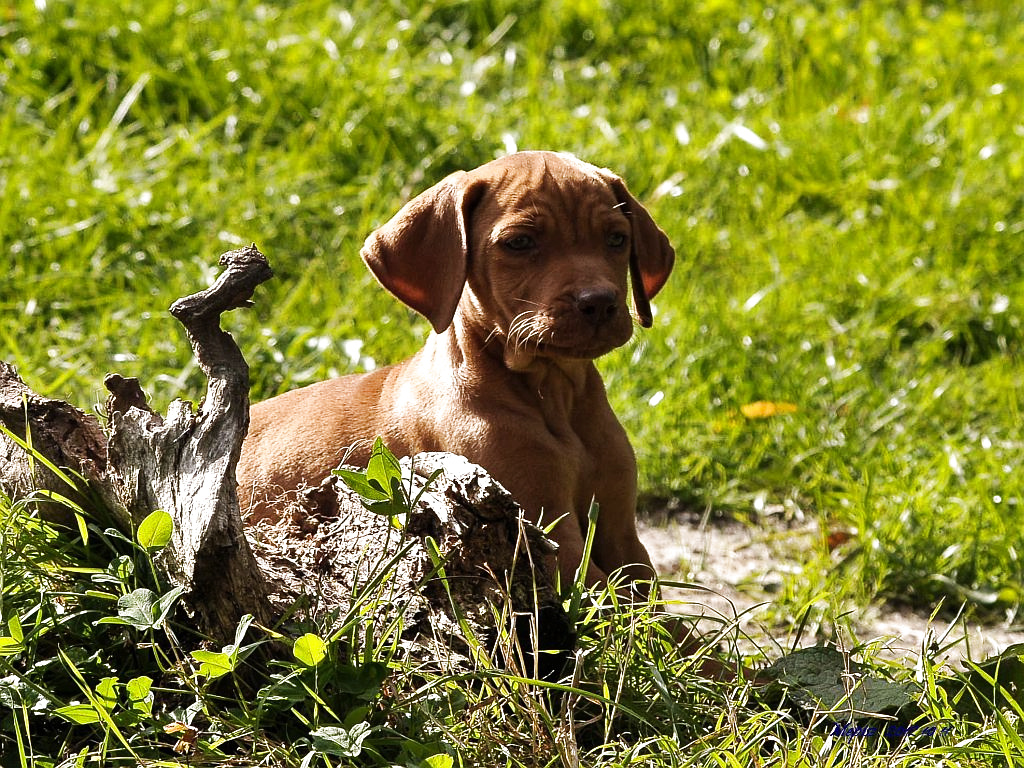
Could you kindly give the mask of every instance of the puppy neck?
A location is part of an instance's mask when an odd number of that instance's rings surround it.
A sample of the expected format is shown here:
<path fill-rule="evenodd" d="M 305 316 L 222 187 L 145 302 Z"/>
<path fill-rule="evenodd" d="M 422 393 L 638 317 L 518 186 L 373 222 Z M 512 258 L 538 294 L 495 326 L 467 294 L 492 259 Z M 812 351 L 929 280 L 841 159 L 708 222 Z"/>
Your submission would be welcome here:
<path fill-rule="evenodd" d="M 591 373 L 596 369 L 591 361 L 560 358 L 535 357 L 526 367 L 520 369 L 516 372 L 525 377 L 531 388 L 542 398 L 556 398 L 564 402 L 570 402 L 576 397 L 582 395 L 587 386 Z"/>
<path fill-rule="evenodd" d="M 499 330 L 468 321 L 460 308 L 451 325 L 440 334 L 431 333 L 419 356 L 429 360 L 436 370 L 449 370 L 455 373 L 455 382 L 471 390 L 479 382 L 498 382 L 510 372 L 527 388 L 543 399 L 570 400 L 582 394 L 589 385 L 591 376 L 598 375 L 592 360 L 547 356 L 525 348 L 516 349 L 507 343 L 507 337 Z"/>

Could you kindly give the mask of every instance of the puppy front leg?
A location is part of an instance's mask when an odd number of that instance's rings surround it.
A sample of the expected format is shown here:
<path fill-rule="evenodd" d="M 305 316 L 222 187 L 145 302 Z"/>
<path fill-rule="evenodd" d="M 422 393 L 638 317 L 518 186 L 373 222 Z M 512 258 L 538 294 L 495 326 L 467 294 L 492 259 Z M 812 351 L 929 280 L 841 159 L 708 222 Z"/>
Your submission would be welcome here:
<path fill-rule="evenodd" d="M 618 573 L 628 581 L 643 584 L 643 594 L 650 593 L 645 584 L 656 576 L 649 553 L 637 534 L 636 523 L 636 486 L 635 463 L 627 444 L 623 457 L 616 465 L 626 467 L 623 471 L 606 474 L 598 488 L 595 498 L 599 508 L 593 554 L 593 560 L 605 571 L 615 578 Z"/>
<path fill-rule="evenodd" d="M 647 550 L 631 528 L 632 536 L 626 535 L 624 531 L 615 530 L 609 542 L 607 531 L 603 531 L 599 516 L 595 537 L 582 582 L 586 588 L 599 588 L 608 583 L 610 572 L 615 571 L 614 577 L 620 597 L 630 602 L 646 599 L 649 593 L 649 582 L 655 574 Z M 583 514 L 571 513 L 560 518 L 549 535 L 558 545 L 557 562 L 562 588 L 566 589 L 576 581 L 585 555 L 588 520 Z M 541 509 L 540 524 L 546 528 L 555 517 L 547 510 L 564 509 L 568 506 L 531 505 L 523 503 L 525 510 Z"/>

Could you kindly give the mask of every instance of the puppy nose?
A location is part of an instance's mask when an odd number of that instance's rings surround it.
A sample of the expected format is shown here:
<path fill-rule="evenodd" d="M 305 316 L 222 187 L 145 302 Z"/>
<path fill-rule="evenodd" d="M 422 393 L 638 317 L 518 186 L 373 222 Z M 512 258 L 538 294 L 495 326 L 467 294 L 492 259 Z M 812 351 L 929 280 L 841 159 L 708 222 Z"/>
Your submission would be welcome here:
<path fill-rule="evenodd" d="M 594 325 L 598 325 L 615 317 L 618 311 L 618 297 L 615 291 L 609 289 L 593 288 L 581 290 L 576 296 L 576 306 L 579 312 Z"/>

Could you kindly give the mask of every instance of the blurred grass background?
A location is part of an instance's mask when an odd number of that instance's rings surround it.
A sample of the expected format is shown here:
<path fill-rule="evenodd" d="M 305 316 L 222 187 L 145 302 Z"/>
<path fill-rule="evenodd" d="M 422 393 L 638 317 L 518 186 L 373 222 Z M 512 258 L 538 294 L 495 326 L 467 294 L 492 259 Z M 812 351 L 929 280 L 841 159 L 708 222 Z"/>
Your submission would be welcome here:
<path fill-rule="evenodd" d="M 1024 111 L 1024 9 L 1018 2 L 831 2 L 696 0 L 680 3 L 563 1 L 218 3 L 164 0 L 81 3 L 40 0 L 0 8 L 0 253 L 7 266 L 0 288 L 0 358 L 16 364 L 30 387 L 88 408 L 101 401 L 104 372 L 139 376 L 159 410 L 175 397 L 201 398 L 204 383 L 167 305 L 209 283 L 220 251 L 254 242 L 268 255 L 278 277 L 258 292 L 256 307 L 226 320 L 252 367 L 254 398 L 405 357 L 419 345 L 429 326 L 377 287 L 357 256 L 362 239 L 413 195 L 454 169 L 471 167 L 515 148 L 567 150 L 621 174 L 668 234 L 679 254 L 676 273 L 656 301 L 656 326 L 601 362 L 611 398 L 637 448 L 646 506 L 713 507 L 757 522 L 769 510 L 818 518 L 824 535 L 779 596 L 780 614 L 796 616 L 809 606 L 835 613 L 880 597 L 924 606 L 965 601 L 987 616 L 1017 619 L 1024 597 L 1024 514 L 1021 503 Z M 759 401 L 794 404 L 795 412 L 762 419 L 745 417 L 740 406 Z M 836 550 L 825 535 L 832 530 L 853 535 Z"/>

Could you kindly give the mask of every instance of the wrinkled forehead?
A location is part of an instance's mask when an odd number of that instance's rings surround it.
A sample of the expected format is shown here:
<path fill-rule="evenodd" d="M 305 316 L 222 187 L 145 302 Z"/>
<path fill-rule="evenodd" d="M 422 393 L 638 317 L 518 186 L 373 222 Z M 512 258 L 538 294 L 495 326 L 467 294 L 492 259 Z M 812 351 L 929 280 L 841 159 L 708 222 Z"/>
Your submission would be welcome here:
<path fill-rule="evenodd" d="M 517 219 L 540 221 L 547 219 L 569 224 L 598 226 L 625 218 L 625 213 L 606 177 L 596 167 L 570 156 L 550 153 L 527 153 L 503 158 L 480 167 L 472 173 L 485 179 L 487 189 L 478 209 L 488 210 L 493 223 Z"/>

